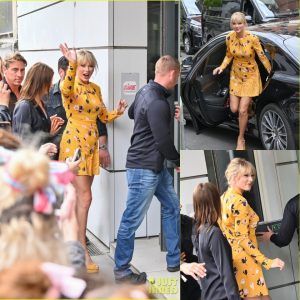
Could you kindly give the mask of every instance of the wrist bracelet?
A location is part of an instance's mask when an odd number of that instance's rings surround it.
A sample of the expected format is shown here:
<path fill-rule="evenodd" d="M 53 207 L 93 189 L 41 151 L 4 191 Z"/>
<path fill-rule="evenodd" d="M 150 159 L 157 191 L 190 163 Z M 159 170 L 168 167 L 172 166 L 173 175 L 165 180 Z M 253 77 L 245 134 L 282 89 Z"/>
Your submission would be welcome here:
<path fill-rule="evenodd" d="M 100 150 L 107 150 L 107 145 L 105 144 L 100 144 L 99 147 Z"/>

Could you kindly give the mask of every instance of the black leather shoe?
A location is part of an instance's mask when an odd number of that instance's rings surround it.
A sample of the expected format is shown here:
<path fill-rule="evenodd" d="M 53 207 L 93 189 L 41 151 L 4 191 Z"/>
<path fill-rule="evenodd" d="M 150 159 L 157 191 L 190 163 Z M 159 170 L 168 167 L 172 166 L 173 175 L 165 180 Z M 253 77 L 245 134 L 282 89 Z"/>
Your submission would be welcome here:
<path fill-rule="evenodd" d="M 180 265 L 172 267 L 168 266 L 167 269 L 169 272 L 176 272 L 180 270 Z"/>
<path fill-rule="evenodd" d="M 143 272 L 139 274 L 133 273 L 132 273 L 121 278 L 115 279 L 116 283 L 130 283 L 136 285 L 138 285 L 146 283 L 147 277 L 146 273 L 144 272 Z"/>

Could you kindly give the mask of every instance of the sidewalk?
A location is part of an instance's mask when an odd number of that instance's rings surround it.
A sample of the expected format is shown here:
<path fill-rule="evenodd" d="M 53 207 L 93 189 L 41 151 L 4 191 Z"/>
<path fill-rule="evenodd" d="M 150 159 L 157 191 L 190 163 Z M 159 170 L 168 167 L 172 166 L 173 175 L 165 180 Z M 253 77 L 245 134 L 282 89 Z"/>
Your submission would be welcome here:
<path fill-rule="evenodd" d="M 132 268 L 138 272 L 146 272 L 148 277 L 148 284 L 151 292 L 161 299 L 180 299 L 180 289 L 179 272 L 170 273 L 166 269 L 166 261 L 165 259 L 166 253 L 160 251 L 158 237 L 154 237 L 150 238 L 135 239 L 135 249 L 132 262 Z M 91 240 L 92 244 L 89 248 L 94 262 L 99 264 L 101 273 L 105 275 L 108 279 L 114 280 L 113 267 L 114 269 L 114 262 L 113 257 L 116 243 L 111 244 L 111 251 L 92 235 L 88 234 L 89 239 Z"/>

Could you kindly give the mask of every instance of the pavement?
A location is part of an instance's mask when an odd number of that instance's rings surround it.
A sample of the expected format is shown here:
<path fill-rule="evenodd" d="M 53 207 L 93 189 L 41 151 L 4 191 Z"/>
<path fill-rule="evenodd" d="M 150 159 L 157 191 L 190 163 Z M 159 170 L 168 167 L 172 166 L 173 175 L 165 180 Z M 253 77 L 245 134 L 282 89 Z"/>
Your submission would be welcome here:
<path fill-rule="evenodd" d="M 158 299 L 180 299 L 180 281 L 179 279 L 180 273 L 178 272 L 171 273 L 166 270 L 166 252 L 161 252 L 158 237 L 153 237 L 149 238 L 140 238 L 135 240 L 135 248 L 133 258 L 131 263 L 132 265 L 132 269 L 136 272 L 146 272 L 148 280 L 147 285 L 149 289 Z M 114 261 L 113 259 L 116 243 L 111 244 L 111 248 L 110 249 L 100 242 L 95 236 L 88 232 L 87 235 L 92 244 L 88 249 L 92 251 L 91 255 L 94 262 L 100 266 L 100 273 L 94 276 L 104 276 L 107 280 L 114 281 L 114 273 L 113 275 Z"/>
<path fill-rule="evenodd" d="M 236 148 L 236 143 L 238 132 L 225 125 L 220 125 L 216 127 L 211 128 L 207 128 L 202 131 L 197 135 L 191 123 L 189 121 L 184 127 L 184 131 L 182 135 L 183 140 L 182 144 L 183 146 L 182 148 L 186 150 L 221 150 L 232 150 Z M 263 150 L 262 144 L 258 138 L 248 135 L 245 136 L 247 150 Z"/>

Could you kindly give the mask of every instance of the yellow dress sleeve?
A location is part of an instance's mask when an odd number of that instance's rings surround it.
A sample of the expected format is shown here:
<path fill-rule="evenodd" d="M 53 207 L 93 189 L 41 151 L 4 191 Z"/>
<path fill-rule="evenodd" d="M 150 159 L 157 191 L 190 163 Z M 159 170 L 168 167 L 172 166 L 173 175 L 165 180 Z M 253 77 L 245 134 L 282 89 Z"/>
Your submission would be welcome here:
<path fill-rule="evenodd" d="M 119 113 L 115 110 L 111 111 L 112 112 L 107 111 L 107 110 L 103 102 L 102 97 L 101 91 L 100 87 L 97 86 L 97 96 L 99 97 L 100 101 L 100 107 L 99 114 L 98 116 L 101 121 L 101 122 L 106 123 L 110 122 L 121 116 L 123 114 L 117 114 Z"/>
<path fill-rule="evenodd" d="M 238 242 L 238 243 L 246 252 L 248 254 L 252 257 L 267 270 L 271 268 L 272 260 L 263 255 L 259 250 L 252 242 L 249 238 L 249 213 L 248 204 L 245 199 L 239 199 L 237 203 L 232 209 L 233 214 L 235 218 L 235 238 Z"/>
<path fill-rule="evenodd" d="M 74 89 L 74 85 L 76 73 L 77 65 L 76 63 L 69 63 L 69 64 L 66 75 L 63 81 L 61 81 L 60 85 L 60 89 L 62 94 L 64 97 L 64 101 L 66 101 L 68 99 L 70 99 L 70 97 L 73 93 Z"/>
<path fill-rule="evenodd" d="M 232 35 L 231 33 L 226 36 L 226 54 L 221 65 L 220 66 L 222 70 L 222 71 L 229 65 L 233 58 L 233 55 L 231 54 L 230 47 L 230 39 L 232 39 Z"/>
<path fill-rule="evenodd" d="M 253 45 L 254 49 L 257 54 L 259 59 L 262 63 L 269 74 L 271 70 L 271 65 L 267 57 L 266 56 L 264 51 L 261 45 L 259 38 L 257 36 L 253 36 Z"/>

